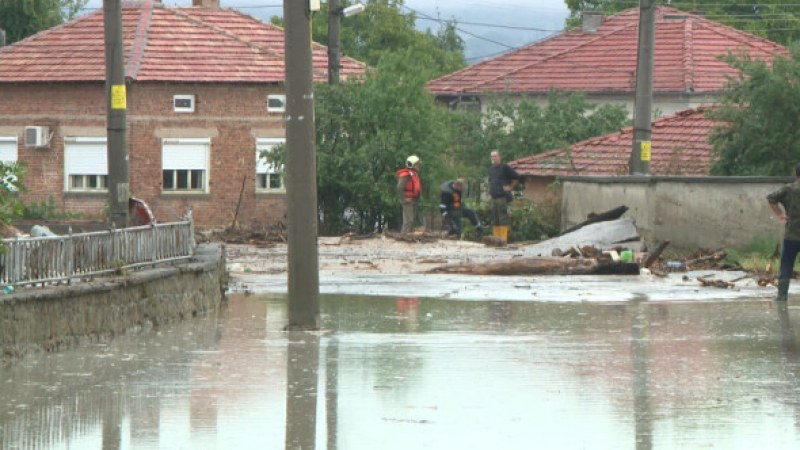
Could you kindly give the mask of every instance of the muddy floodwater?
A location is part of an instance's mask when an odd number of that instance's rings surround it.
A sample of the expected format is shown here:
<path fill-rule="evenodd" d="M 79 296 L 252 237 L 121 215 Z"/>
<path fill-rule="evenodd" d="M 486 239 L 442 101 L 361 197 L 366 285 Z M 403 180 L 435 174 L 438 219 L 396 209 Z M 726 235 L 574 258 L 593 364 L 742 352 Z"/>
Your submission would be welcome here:
<path fill-rule="evenodd" d="M 449 449 L 670 449 L 674 448 L 765 449 L 800 449 L 800 354 L 796 332 L 800 329 L 800 309 L 760 299 L 711 301 L 586 303 L 578 302 L 468 301 L 406 297 L 322 296 L 322 333 L 284 333 L 288 305 L 285 296 L 234 294 L 219 313 L 52 354 L 34 355 L 0 368 L 0 449 L 309 449 L 326 450 Z"/>

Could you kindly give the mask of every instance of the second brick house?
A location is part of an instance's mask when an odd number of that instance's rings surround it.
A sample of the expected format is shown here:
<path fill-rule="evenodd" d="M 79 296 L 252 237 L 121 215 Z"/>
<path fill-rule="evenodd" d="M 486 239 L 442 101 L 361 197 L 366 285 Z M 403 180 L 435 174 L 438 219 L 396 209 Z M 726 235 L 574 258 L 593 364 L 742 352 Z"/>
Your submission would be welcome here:
<path fill-rule="evenodd" d="M 235 215 L 240 224 L 267 226 L 285 222 L 285 194 L 281 169 L 258 161 L 256 153 L 284 143 L 284 30 L 235 10 L 220 7 L 218 0 L 194 0 L 194 7 L 172 8 L 153 0 L 123 3 L 123 28 L 125 51 L 130 184 L 131 194 L 148 202 L 160 222 L 178 219 L 191 205 L 196 224 L 203 229 L 231 226 Z M 98 11 L 0 49 L 0 159 L 19 162 L 27 166 L 25 201 L 36 202 L 53 198 L 62 211 L 97 216 L 103 215 L 107 200 L 106 113 L 103 13 Z M 313 44 L 314 81 L 327 81 L 327 56 L 325 47 Z M 343 78 L 362 76 L 364 64 L 342 57 L 340 73 Z"/>

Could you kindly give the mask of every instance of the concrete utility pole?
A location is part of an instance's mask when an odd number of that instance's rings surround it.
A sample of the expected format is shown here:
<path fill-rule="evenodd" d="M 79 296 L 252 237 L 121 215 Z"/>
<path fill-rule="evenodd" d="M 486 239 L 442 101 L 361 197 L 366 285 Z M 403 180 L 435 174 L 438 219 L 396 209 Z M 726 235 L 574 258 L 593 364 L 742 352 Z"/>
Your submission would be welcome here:
<path fill-rule="evenodd" d="M 109 219 L 115 228 L 122 228 L 128 225 L 128 210 L 129 188 L 126 101 L 126 93 L 122 30 L 122 15 L 121 0 L 104 0 L 105 59 L 106 63 L 107 126 L 108 193 Z"/>
<path fill-rule="evenodd" d="M 655 35 L 655 0 L 640 0 L 640 15 L 639 28 L 634 116 L 632 151 L 629 162 L 629 175 L 649 175 L 650 169 L 652 102 L 654 55 Z"/>
<path fill-rule="evenodd" d="M 332 85 L 339 84 L 340 58 L 340 53 L 339 49 L 340 43 L 341 15 L 341 11 L 340 0 L 329 0 L 328 31 L 328 83 Z"/>
<path fill-rule="evenodd" d="M 318 232 L 316 166 L 314 139 L 314 106 L 313 91 L 310 16 L 308 0 L 284 0 L 285 38 L 286 134 L 286 181 L 288 212 L 288 265 L 289 329 L 319 329 L 320 323 L 319 313 Z"/>

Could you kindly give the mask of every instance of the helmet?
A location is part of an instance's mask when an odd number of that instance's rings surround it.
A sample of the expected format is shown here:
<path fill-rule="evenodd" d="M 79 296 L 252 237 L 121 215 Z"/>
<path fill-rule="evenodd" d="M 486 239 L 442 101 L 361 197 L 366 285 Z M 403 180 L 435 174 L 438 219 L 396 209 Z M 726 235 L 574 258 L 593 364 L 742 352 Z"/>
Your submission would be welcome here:
<path fill-rule="evenodd" d="M 410 155 L 406 160 L 406 167 L 409 168 L 413 167 L 416 163 L 420 161 L 419 157 L 415 155 Z"/>

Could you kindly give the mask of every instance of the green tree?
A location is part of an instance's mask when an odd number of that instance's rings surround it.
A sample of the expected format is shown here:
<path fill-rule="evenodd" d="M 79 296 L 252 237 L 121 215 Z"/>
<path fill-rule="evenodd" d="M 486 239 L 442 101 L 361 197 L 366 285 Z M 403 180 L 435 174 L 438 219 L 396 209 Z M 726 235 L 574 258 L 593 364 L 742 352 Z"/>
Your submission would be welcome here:
<path fill-rule="evenodd" d="M 0 29 L 5 30 L 7 44 L 11 44 L 43 30 L 53 27 L 73 18 L 86 4 L 89 0 L 0 0 Z"/>
<path fill-rule="evenodd" d="M 447 130 L 447 111 L 435 105 L 434 99 L 425 89 L 426 76 L 406 64 L 408 53 L 385 54 L 376 70 L 368 75 L 363 83 L 345 83 L 339 86 L 317 85 L 315 91 L 315 114 L 317 118 L 318 204 L 322 217 L 320 232 L 326 234 L 341 232 L 347 225 L 343 220 L 346 210 L 351 222 L 361 231 L 371 231 L 375 224 L 397 223 L 400 215 L 395 174 L 402 167 L 407 156 L 417 154 L 423 162 L 421 174 L 425 199 L 423 206 L 432 202 L 438 193 L 438 183 L 442 178 L 445 165 L 442 155 L 446 154 Z"/>
<path fill-rule="evenodd" d="M 800 28 L 796 25 L 800 19 L 800 4 L 793 0 L 776 0 L 765 3 L 755 3 L 749 0 L 725 0 L 718 2 L 710 2 L 699 0 L 672 0 L 656 2 L 678 9 L 689 12 L 700 12 L 704 17 L 740 30 L 746 31 L 784 45 L 788 45 L 800 39 Z M 639 2 L 630 0 L 564 0 L 570 11 L 566 27 L 571 28 L 579 25 L 581 13 L 585 11 L 599 11 L 607 15 L 612 15 L 626 9 L 639 7 Z"/>
<path fill-rule="evenodd" d="M 541 106 L 533 99 L 526 97 L 516 102 L 508 98 L 501 99 L 489 109 L 484 120 L 484 153 L 491 148 L 501 149 L 504 160 L 510 160 L 551 150 L 562 148 L 579 141 L 620 129 L 629 123 L 626 111 L 622 105 L 603 104 L 599 106 L 590 104 L 583 93 L 574 93 L 570 94 L 551 91 L 548 96 L 547 105 Z"/>
<path fill-rule="evenodd" d="M 408 56 L 407 63 L 424 71 L 430 79 L 465 68 L 464 42 L 457 33 L 455 21 L 446 22 L 435 32 L 415 29 L 416 17 L 414 13 L 403 14 L 403 0 L 366 0 L 365 11 L 361 14 L 341 19 L 340 34 L 340 50 L 342 54 L 363 62 L 373 67 L 378 65 L 384 55 L 402 52 Z M 312 39 L 316 42 L 328 45 L 328 3 L 324 3 L 318 13 L 314 14 L 312 21 Z M 273 17 L 270 22 L 282 26 L 283 22 L 281 18 Z M 352 2 L 342 1 L 344 7 Z"/>
<path fill-rule="evenodd" d="M 24 208 L 22 202 L 18 200 L 17 192 L 25 190 L 21 180 L 24 178 L 26 172 L 24 166 L 17 164 L 7 164 L 0 161 L 0 225 L 5 226 L 9 225 L 14 218 L 22 216 Z M 0 250 L 2 246 L 0 243 Z"/>
<path fill-rule="evenodd" d="M 771 65 L 743 56 L 728 56 L 727 61 L 740 71 L 740 76 L 730 82 L 725 91 L 718 109 L 710 112 L 709 116 L 727 123 L 712 134 L 711 141 L 719 158 L 712 168 L 712 174 L 721 175 L 793 175 L 793 168 L 800 160 L 800 132 L 796 123 L 800 113 L 800 50 L 793 46 L 790 56 L 775 58 Z"/>

